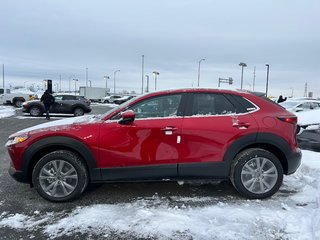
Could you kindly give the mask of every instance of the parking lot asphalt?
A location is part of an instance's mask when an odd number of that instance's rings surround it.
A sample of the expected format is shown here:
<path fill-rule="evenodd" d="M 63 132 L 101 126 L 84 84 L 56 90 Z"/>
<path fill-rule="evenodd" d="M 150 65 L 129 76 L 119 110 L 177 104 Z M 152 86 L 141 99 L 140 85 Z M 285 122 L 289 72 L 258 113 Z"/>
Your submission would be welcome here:
<path fill-rule="evenodd" d="M 87 206 L 95 204 L 104 204 L 127 203 L 141 199 L 152 199 L 154 195 L 164 198 L 173 204 L 177 204 L 174 199 L 174 196 L 189 197 L 210 197 L 211 201 L 220 202 L 234 200 L 241 198 L 229 183 L 225 182 L 219 183 L 205 182 L 179 185 L 175 182 L 139 183 L 121 183 L 117 184 L 113 183 L 104 184 L 90 185 L 80 199 L 72 202 L 62 203 L 53 203 L 43 199 L 38 195 L 36 191 L 27 184 L 18 183 L 10 177 L 7 171 L 10 163 L 9 156 L 4 145 L 9 135 L 22 129 L 42 123 L 47 122 L 46 117 L 30 117 L 17 110 L 15 116 L 0 119 L 0 214 L 4 213 L 14 214 L 19 213 L 29 215 L 37 212 L 44 213 L 53 212 L 61 214 L 61 216 L 68 214 L 73 208 Z M 39 229 L 28 229 L 28 231 L 19 231 L 6 227 L 0 227 L 0 239 L 48 239 Z M 93 110 L 91 114 L 100 114 L 105 112 L 111 108 L 102 105 L 92 105 Z M 69 236 L 65 236 L 60 239 L 82 239 L 88 237 L 83 235 L 73 235 Z M 110 236 L 110 239 L 128 239 L 128 236 L 123 237 L 119 236 Z M 53 115 L 50 122 L 64 117 Z M 205 202 L 197 203 L 191 204 L 212 204 L 212 202 L 204 203 Z M 99 236 L 90 236 L 90 239 L 99 238 Z M 136 239 L 133 235 L 131 239 Z"/>

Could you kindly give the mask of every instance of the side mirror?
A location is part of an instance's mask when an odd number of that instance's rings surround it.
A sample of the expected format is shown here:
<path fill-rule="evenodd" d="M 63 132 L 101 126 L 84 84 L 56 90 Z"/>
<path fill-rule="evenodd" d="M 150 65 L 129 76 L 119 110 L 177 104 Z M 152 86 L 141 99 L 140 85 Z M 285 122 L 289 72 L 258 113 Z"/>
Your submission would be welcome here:
<path fill-rule="evenodd" d="M 134 111 L 130 110 L 128 110 L 122 113 L 121 114 L 121 118 L 118 123 L 121 124 L 128 124 L 132 123 L 135 119 L 135 115 Z"/>
<path fill-rule="evenodd" d="M 303 111 L 303 108 L 299 107 L 296 107 L 295 110 L 295 112 L 299 112 Z"/>

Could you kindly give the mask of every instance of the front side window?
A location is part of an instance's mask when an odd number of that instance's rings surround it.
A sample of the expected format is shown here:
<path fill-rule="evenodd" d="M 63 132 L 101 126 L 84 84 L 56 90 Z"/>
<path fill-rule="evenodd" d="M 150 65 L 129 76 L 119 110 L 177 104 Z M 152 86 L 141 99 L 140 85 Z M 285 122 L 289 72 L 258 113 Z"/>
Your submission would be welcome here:
<path fill-rule="evenodd" d="M 192 115 L 224 115 L 236 113 L 236 109 L 234 105 L 222 94 L 208 93 L 196 93 L 198 94 L 194 94 Z"/>
<path fill-rule="evenodd" d="M 306 102 L 304 103 L 299 105 L 298 107 L 300 108 L 307 109 L 311 109 L 311 105 L 310 102 Z"/>
<path fill-rule="evenodd" d="M 172 117 L 177 116 L 179 106 L 181 98 L 181 94 L 175 94 L 173 95 L 169 95 L 148 99 L 136 104 L 133 106 L 128 109 L 130 109 L 134 111 L 136 115 L 136 119 L 149 118 L 155 118 Z"/>

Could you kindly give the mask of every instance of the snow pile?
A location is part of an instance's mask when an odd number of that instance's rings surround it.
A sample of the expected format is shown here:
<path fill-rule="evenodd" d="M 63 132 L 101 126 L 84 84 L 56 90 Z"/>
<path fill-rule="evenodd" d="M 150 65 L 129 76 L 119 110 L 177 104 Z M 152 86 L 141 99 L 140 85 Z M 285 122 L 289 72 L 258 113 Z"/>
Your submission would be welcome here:
<path fill-rule="evenodd" d="M 0 106 L 0 118 L 4 118 L 9 117 L 15 115 L 15 109 L 13 107 L 9 106 Z"/>
<path fill-rule="evenodd" d="M 20 214 L 11 214 L 5 213 L 0 216 L 0 227 L 9 227 L 15 229 L 20 229 L 30 230 L 30 228 L 40 229 L 44 234 L 52 238 L 56 237 L 71 236 L 75 234 L 86 234 L 97 235 L 112 239 L 114 235 L 124 238 L 133 238 L 180 239 L 314 239 L 320 239 L 320 153 L 308 151 L 303 151 L 303 161 L 301 166 L 295 174 L 285 177 L 283 185 L 279 191 L 272 198 L 264 200 L 247 200 L 237 196 L 213 197 L 182 197 L 178 196 L 162 197 L 155 195 L 149 198 L 142 198 L 128 203 L 112 204 L 98 204 L 82 207 L 78 207 L 68 214 L 54 213 L 49 217 L 48 213 L 40 213 L 29 216 Z"/>

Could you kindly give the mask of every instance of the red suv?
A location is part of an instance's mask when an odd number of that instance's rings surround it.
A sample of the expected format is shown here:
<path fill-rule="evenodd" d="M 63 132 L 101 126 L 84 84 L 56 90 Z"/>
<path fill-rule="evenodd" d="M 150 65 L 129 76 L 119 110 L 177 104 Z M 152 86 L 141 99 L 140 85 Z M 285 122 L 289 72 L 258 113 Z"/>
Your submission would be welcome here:
<path fill-rule="evenodd" d="M 207 179 L 230 180 L 239 193 L 248 198 L 265 198 L 274 194 L 281 186 L 284 174 L 293 174 L 299 166 L 301 159 L 301 150 L 297 147 L 296 134 L 296 116 L 276 104 L 261 96 L 246 92 L 209 89 L 181 89 L 148 94 L 134 99 L 100 116 L 85 116 L 46 123 L 20 131 L 10 136 L 6 145 L 12 160 L 9 172 L 13 178 L 21 182 L 30 183 L 42 197 L 52 201 L 65 201 L 79 198 L 89 182 L 144 181 Z"/>

